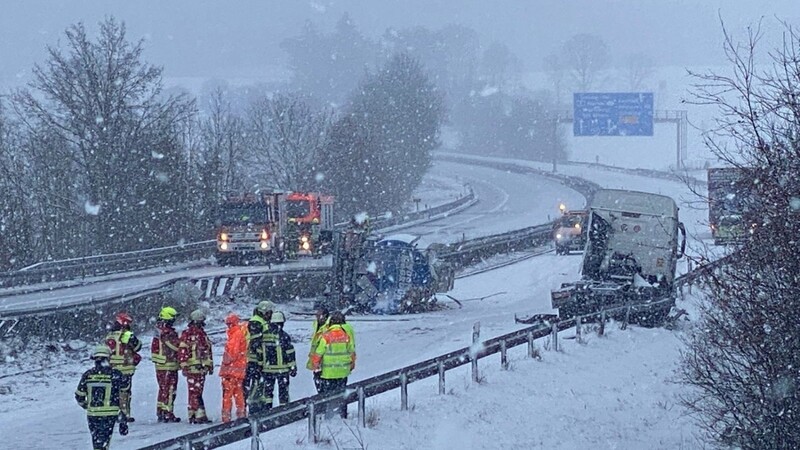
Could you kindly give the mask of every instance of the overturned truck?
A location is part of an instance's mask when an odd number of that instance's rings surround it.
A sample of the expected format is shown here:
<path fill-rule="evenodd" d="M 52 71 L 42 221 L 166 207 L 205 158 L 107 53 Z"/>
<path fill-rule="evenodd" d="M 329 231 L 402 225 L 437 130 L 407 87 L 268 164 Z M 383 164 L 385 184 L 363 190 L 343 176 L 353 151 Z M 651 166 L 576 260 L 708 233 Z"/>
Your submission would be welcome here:
<path fill-rule="evenodd" d="M 596 192 L 589 206 L 587 243 L 581 269 L 581 279 L 576 282 L 566 283 L 551 293 L 552 307 L 558 309 L 560 319 L 582 316 L 593 318 L 605 309 L 612 316 L 624 315 L 627 309 L 618 307 L 630 306 L 630 321 L 649 326 L 658 325 L 666 319 L 675 303 L 674 281 L 677 260 L 682 257 L 685 249 L 685 230 L 678 217 L 678 208 L 674 200 L 667 196 L 635 191 L 604 189 Z"/>
<path fill-rule="evenodd" d="M 451 265 L 437 258 L 436 248 L 417 248 L 418 236 L 400 234 L 383 237 L 369 234 L 366 230 L 350 229 L 339 233 L 335 240 L 332 273 L 333 291 L 329 293 L 327 302 L 331 308 L 367 313 L 390 314 L 422 312 L 437 309 L 436 292 L 445 292 L 453 288 L 455 273 Z"/>

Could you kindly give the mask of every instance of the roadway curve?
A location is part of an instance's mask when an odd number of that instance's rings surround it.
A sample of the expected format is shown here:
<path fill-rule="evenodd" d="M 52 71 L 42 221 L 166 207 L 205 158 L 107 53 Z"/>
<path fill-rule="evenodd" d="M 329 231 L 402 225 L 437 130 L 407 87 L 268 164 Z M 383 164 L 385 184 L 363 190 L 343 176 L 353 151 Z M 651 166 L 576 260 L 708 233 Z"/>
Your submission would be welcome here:
<path fill-rule="evenodd" d="M 558 256 L 550 253 L 504 268 L 457 280 L 455 288 L 450 294 L 462 301 L 463 306 L 419 315 L 367 320 L 351 317 L 358 336 L 358 365 L 350 380 L 357 381 L 469 345 L 473 323 L 480 320 L 482 340 L 520 328 L 513 320 L 513 313 L 549 312 L 549 291 L 564 281 L 572 281 L 577 277 L 580 255 Z M 7 402 L 8 408 L 0 408 L 0 421 L 6 428 L 25 430 L 12 436 L 7 443 L 16 448 L 77 448 L 86 446 L 88 441 L 85 420 L 80 410 L 64 411 L 63 402 L 52 399 L 70 399 L 79 371 L 86 367 L 75 365 L 68 369 L 56 370 L 48 376 L 69 382 L 50 382 L 45 389 L 34 384 L 35 379 L 17 385 L 14 398 L 25 399 L 22 403 Z M 495 232 L 517 216 L 513 211 L 533 209 L 535 203 L 543 208 L 519 223 L 508 224 L 509 229 L 542 222 L 553 210 L 554 194 L 543 188 L 533 189 L 540 177 L 469 168 L 464 175 L 493 185 L 511 183 L 504 189 L 487 188 L 479 193 L 485 201 L 483 217 L 466 223 L 463 233 L 482 228 L 482 223 Z M 171 427 L 155 423 L 154 411 L 156 387 L 152 366 L 145 361 L 134 376 L 133 413 L 137 420 L 131 427 L 131 435 L 122 438 L 115 436 L 114 448 L 136 448 L 198 429 L 182 423 Z M 281 447 L 316 448 L 299 442 L 305 434 L 304 422 L 268 433 L 263 438 L 269 445 Z M 664 193 L 687 192 L 686 187 L 678 183 L 631 176 L 620 177 L 621 187 L 635 188 L 639 186 Z M 302 367 L 308 350 L 309 318 L 293 316 L 288 321 L 286 328 L 295 339 L 298 358 Z M 220 383 L 216 374 L 207 380 L 204 396 L 212 418 L 219 419 Z M 302 368 L 299 375 L 292 380 L 291 391 L 294 399 L 315 393 L 309 372 Z M 416 383 L 410 388 L 411 402 L 424 401 L 436 393 L 435 380 Z M 397 408 L 399 401 L 395 392 L 368 402 L 368 408 Z M 469 375 L 465 371 L 448 374 L 448 384 L 469 385 Z M 185 417 L 185 383 L 181 381 L 175 412 Z M 226 311 L 216 307 L 210 318 L 210 326 L 219 327 Z M 586 173 L 586 178 L 607 185 L 605 173 Z M 215 338 L 215 361 L 221 361 L 222 339 Z M 149 343 L 148 330 L 138 329 L 144 341 Z M 249 448 L 248 442 L 229 447 L 233 449 Z M 474 209 L 465 212 L 460 220 L 476 213 Z M 443 170 L 456 170 L 458 165 L 448 166 Z M 580 362 L 576 360 L 576 370 L 581 370 Z M 341 436 L 350 435 L 346 430 L 341 430 Z M 459 233 L 447 231 L 452 237 Z M 522 357 L 516 352 L 511 358 Z"/>
<path fill-rule="evenodd" d="M 557 204 L 562 201 L 581 208 L 585 201 L 580 194 L 563 186 L 560 182 L 547 178 L 505 172 L 486 167 L 439 161 L 434 164 L 427 177 L 434 179 L 448 178 L 471 186 L 478 200 L 474 205 L 444 218 L 394 231 L 421 236 L 420 245 L 425 246 L 432 243 L 448 243 L 515 230 L 547 222 L 557 211 Z M 330 258 L 318 260 L 304 260 L 273 266 L 270 270 L 263 267 L 225 267 L 211 266 L 191 267 L 177 271 L 160 272 L 151 270 L 98 278 L 87 284 L 73 285 L 68 282 L 53 285 L 49 290 L 28 289 L 37 291 L 4 296 L 0 291 L 0 316 L 10 316 L 19 311 L 28 311 L 32 309 L 50 310 L 57 307 L 65 307 L 91 303 L 100 303 L 107 299 L 132 296 L 142 292 L 147 292 L 178 280 L 193 280 L 249 273 L 275 273 L 290 269 L 318 268 L 330 265 Z"/>

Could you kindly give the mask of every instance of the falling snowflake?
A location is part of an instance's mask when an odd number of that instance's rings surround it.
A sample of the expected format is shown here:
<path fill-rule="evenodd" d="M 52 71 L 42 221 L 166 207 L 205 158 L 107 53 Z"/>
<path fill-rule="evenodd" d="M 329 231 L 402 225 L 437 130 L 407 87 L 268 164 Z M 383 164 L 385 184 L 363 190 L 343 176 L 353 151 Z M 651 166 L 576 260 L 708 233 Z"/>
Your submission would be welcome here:
<path fill-rule="evenodd" d="M 791 197 L 790 200 L 789 204 L 791 209 L 795 211 L 800 210 L 800 198 L 796 197 Z"/>
<path fill-rule="evenodd" d="M 354 215 L 354 220 L 357 224 L 361 224 L 365 223 L 368 219 L 368 214 L 365 212 L 361 212 Z"/>
<path fill-rule="evenodd" d="M 320 182 L 324 181 L 325 177 L 324 173 L 320 172 L 317 172 L 315 176 L 315 181 Z"/>
<path fill-rule="evenodd" d="M 84 209 L 87 214 L 92 215 L 98 215 L 101 207 L 100 204 L 94 204 L 89 200 L 87 200 L 84 205 Z"/>
<path fill-rule="evenodd" d="M 151 151 L 151 157 L 154 159 L 163 159 L 165 155 L 161 153 L 159 153 L 155 151 Z"/>

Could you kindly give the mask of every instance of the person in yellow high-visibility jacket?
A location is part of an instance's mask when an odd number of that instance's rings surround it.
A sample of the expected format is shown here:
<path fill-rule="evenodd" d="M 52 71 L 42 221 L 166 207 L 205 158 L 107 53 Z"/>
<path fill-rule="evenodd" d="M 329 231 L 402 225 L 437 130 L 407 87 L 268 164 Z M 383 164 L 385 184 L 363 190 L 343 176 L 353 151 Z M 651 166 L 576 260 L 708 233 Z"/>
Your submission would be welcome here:
<path fill-rule="evenodd" d="M 311 340 L 309 349 L 308 358 L 306 366 L 308 370 L 312 370 L 314 383 L 318 393 L 321 393 L 321 385 L 320 370 L 313 371 L 312 357 L 322 335 L 328 329 L 330 316 L 329 311 L 326 307 L 322 306 L 316 310 L 316 318 L 312 324 Z M 341 326 L 349 336 L 355 350 L 355 335 L 352 326 L 345 321 Z"/>
<path fill-rule="evenodd" d="M 343 393 L 346 388 L 348 377 L 355 367 L 356 358 L 355 345 L 354 341 L 344 327 L 345 321 L 344 314 L 337 311 L 331 314 L 327 329 L 320 338 L 311 360 L 313 371 L 320 373 L 321 385 L 321 394 L 328 395 Z M 342 418 L 347 418 L 347 403 L 342 401 L 338 407 Z"/>

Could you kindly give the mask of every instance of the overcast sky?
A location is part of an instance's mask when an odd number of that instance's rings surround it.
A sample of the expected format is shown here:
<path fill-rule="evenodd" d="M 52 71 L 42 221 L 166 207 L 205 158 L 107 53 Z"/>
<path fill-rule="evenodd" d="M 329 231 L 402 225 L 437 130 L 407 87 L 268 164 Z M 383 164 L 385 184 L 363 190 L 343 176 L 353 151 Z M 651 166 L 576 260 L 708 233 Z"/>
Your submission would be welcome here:
<path fill-rule="evenodd" d="M 348 12 L 359 28 L 370 37 L 379 36 L 387 27 L 402 28 L 417 25 L 436 28 L 453 23 L 469 26 L 479 32 L 484 46 L 493 41 L 503 42 L 522 59 L 529 70 L 537 70 L 542 59 L 573 34 L 585 32 L 598 34 L 606 41 L 617 61 L 634 52 L 647 52 L 660 65 L 719 64 L 722 58 L 719 14 L 727 26 L 740 35 L 745 26 L 764 16 L 770 31 L 777 35 L 776 17 L 800 25 L 800 8 L 795 0 L 474 0 L 325 0 L 305 1 L 235 0 L 221 1 L 179 0 L 0 0 L 0 87 L 9 87 L 27 81 L 33 63 L 45 61 L 45 47 L 63 41 L 63 31 L 71 24 L 83 22 L 93 31 L 104 16 L 111 15 L 127 23 L 129 39 L 146 38 L 146 60 L 164 67 L 167 77 L 230 78 L 259 78 L 281 66 L 285 57 L 278 44 L 285 38 L 296 35 L 307 19 L 328 31 L 344 12 Z"/>

